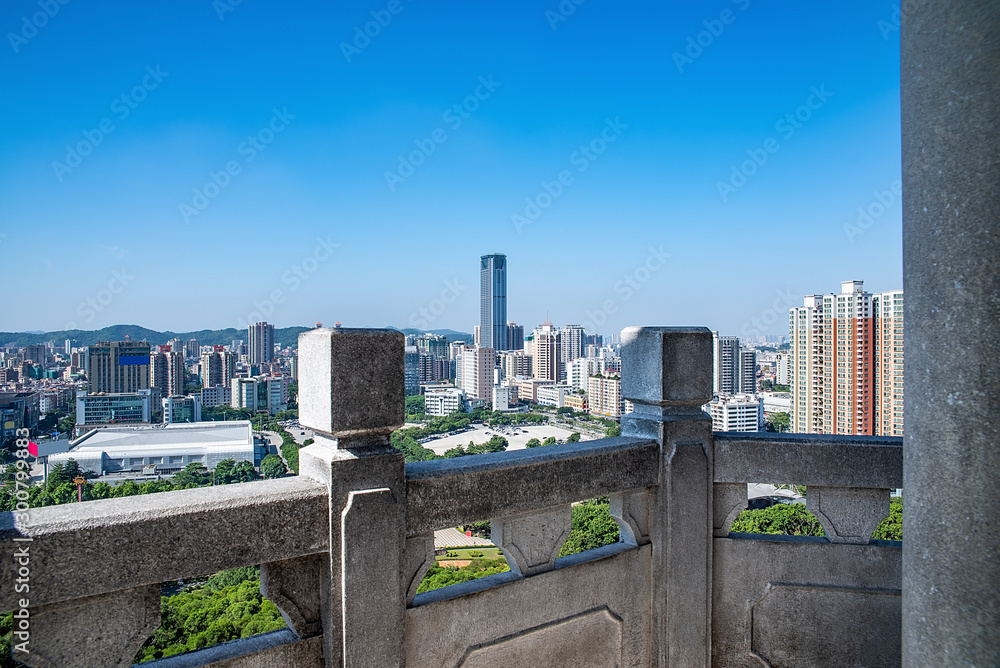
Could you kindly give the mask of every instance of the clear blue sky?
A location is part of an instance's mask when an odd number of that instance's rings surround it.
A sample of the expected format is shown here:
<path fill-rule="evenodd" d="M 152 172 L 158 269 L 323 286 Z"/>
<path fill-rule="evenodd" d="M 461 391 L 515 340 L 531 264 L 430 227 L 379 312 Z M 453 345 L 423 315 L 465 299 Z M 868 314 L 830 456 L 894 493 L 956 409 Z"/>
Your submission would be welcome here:
<path fill-rule="evenodd" d="M 508 316 L 530 328 L 549 316 L 556 324 L 600 322 L 603 334 L 631 325 L 706 325 L 730 334 L 751 333 L 763 316 L 761 333 L 787 333 L 787 307 L 806 293 L 837 291 L 841 280 L 863 278 L 871 291 L 901 288 L 901 207 L 890 186 L 899 179 L 898 39 L 889 2 L 769 4 L 753 0 L 676 4 L 584 1 L 570 16 L 558 15 L 559 2 L 264 2 L 258 0 L 68 3 L 53 17 L 42 16 L 37 2 L 10 0 L 0 10 L 3 141 L 0 145 L 0 249 L 5 267 L 0 331 L 99 327 L 122 323 L 179 331 L 240 326 L 261 305 L 276 326 L 325 324 L 471 329 L 478 319 L 478 257 L 493 251 L 509 255 Z M 731 172 L 754 155 L 762 162 L 743 182 Z M 844 230 L 858 219 L 858 206 L 876 213 L 869 227 Z M 547 206 L 518 226 L 511 215 L 533 214 L 526 197 Z M 414 150 L 418 167 L 399 166 Z M 796 128 L 782 118 L 799 112 Z"/>

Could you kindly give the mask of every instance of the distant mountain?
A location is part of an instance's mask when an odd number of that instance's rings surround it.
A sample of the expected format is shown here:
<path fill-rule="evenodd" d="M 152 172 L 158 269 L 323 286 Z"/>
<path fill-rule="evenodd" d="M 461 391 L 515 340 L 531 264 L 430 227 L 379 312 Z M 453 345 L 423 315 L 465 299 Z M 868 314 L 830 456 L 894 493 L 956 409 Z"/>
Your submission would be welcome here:
<path fill-rule="evenodd" d="M 121 341 L 127 336 L 132 340 L 144 340 L 153 345 L 164 345 L 171 339 L 178 338 L 185 342 L 192 338 L 197 339 L 201 345 L 227 345 L 237 339 L 246 340 L 246 330 L 232 328 L 217 330 L 201 330 L 189 332 L 156 331 L 136 325 L 116 325 L 97 330 L 64 330 L 48 332 L 0 332 L 0 346 L 13 346 L 20 347 L 52 341 L 60 348 L 65 339 L 75 339 L 77 346 L 93 345 L 101 341 Z M 275 328 L 275 342 L 284 347 L 297 347 L 298 336 L 301 332 L 309 330 L 309 327 Z M 446 336 L 449 342 L 462 340 L 472 343 L 472 334 L 446 329 L 439 329 L 428 332 Z M 406 334 L 420 335 L 424 331 L 412 328 L 402 329 L 391 327 Z"/>
<path fill-rule="evenodd" d="M 189 332 L 156 331 L 136 325 L 115 325 L 98 330 L 63 330 L 43 333 L 31 332 L 0 332 L 0 345 L 19 347 L 53 341 L 59 346 L 67 339 L 77 339 L 77 346 L 93 345 L 101 341 L 117 341 L 124 340 L 126 335 L 132 340 L 144 340 L 154 345 L 162 345 L 174 338 L 178 338 L 185 342 L 192 338 L 197 339 L 201 345 L 226 345 L 237 339 L 246 339 L 246 330 L 232 328 L 217 330 L 201 330 Z M 298 334 L 311 328 L 306 327 L 289 327 L 287 328 L 275 328 L 275 342 L 280 343 L 282 347 L 297 346 Z"/>

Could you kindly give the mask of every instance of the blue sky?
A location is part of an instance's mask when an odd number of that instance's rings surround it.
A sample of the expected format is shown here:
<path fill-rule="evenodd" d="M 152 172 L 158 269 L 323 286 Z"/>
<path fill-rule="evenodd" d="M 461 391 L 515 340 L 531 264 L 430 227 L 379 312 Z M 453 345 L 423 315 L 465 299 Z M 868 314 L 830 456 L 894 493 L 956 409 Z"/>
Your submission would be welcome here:
<path fill-rule="evenodd" d="M 259 314 L 279 326 L 326 324 L 471 329 L 478 319 L 478 257 L 491 251 L 508 254 L 508 317 L 533 328 L 548 315 L 556 324 L 583 323 L 607 335 L 629 325 L 705 325 L 731 334 L 786 333 L 787 307 L 807 293 L 837 291 L 841 280 L 862 278 L 873 292 L 901 288 L 901 207 L 892 185 L 900 180 L 898 44 L 890 3 L 864 2 L 776 7 L 756 0 L 705 2 L 679 8 L 651 2 L 422 2 L 418 0 L 279 3 L 256 0 L 60 4 L 11 0 L 0 9 L 3 141 L 0 145 L 0 244 L 6 277 L 0 331 L 99 327 L 124 323 L 177 331 L 241 326 Z"/>

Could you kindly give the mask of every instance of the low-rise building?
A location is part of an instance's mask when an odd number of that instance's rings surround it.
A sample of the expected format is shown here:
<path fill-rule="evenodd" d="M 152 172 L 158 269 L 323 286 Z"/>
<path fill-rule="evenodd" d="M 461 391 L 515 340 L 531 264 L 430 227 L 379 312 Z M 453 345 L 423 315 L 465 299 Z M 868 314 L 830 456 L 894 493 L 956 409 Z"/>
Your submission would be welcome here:
<path fill-rule="evenodd" d="M 162 398 L 163 423 L 167 424 L 201 422 L 201 397 L 197 395 L 189 395 L 185 396 L 173 396 Z"/>
<path fill-rule="evenodd" d="M 152 417 L 153 392 L 148 389 L 125 393 L 90 393 L 82 391 L 76 395 L 76 423 L 78 428 L 102 425 L 123 424 L 150 424 Z"/>
<path fill-rule="evenodd" d="M 201 405 L 206 408 L 230 404 L 230 387 L 224 386 L 216 386 L 214 387 L 203 387 L 201 391 Z"/>
<path fill-rule="evenodd" d="M 587 394 L 575 394 L 569 394 L 564 397 L 564 406 L 571 408 L 575 411 L 580 412 L 584 412 L 588 410 Z"/>
<path fill-rule="evenodd" d="M 537 404 L 559 407 L 563 407 L 565 397 L 571 394 L 575 391 L 574 387 L 568 384 L 554 384 L 552 385 L 542 386 L 537 389 Z"/>
<path fill-rule="evenodd" d="M 250 421 L 224 421 L 134 427 L 104 427 L 91 430 L 71 443 L 69 452 L 49 456 L 49 466 L 74 459 L 83 470 L 89 470 L 102 475 L 110 473 L 138 473 L 148 466 L 154 466 L 156 472 L 162 474 L 176 473 L 190 463 L 199 463 L 212 470 L 222 460 L 248 461 L 257 466 L 263 456 L 264 446 L 255 446 Z"/>
<path fill-rule="evenodd" d="M 519 376 L 508 380 L 509 384 L 517 387 L 518 391 L 519 400 L 534 403 L 538 403 L 538 389 L 545 386 L 554 385 L 554 381 L 542 379 Z"/>
<path fill-rule="evenodd" d="M 712 418 L 714 431 L 754 432 L 761 431 L 763 424 L 763 416 L 762 403 L 754 394 L 717 395 L 705 408 Z"/>
<path fill-rule="evenodd" d="M 428 415 L 439 416 L 445 416 L 455 412 L 460 412 L 464 410 L 465 393 L 461 390 L 456 388 L 448 388 L 446 389 L 436 389 L 426 392 L 424 396 L 425 402 L 425 412 Z"/>

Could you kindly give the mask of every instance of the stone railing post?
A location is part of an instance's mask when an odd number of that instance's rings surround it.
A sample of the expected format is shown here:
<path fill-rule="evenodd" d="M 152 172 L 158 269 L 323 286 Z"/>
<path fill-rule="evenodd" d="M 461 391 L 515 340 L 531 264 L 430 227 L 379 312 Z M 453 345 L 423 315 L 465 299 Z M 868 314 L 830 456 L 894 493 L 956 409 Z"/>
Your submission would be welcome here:
<path fill-rule="evenodd" d="M 630 327 L 622 331 L 622 396 L 634 403 L 634 412 L 622 417 L 622 435 L 657 439 L 661 444 L 659 486 L 650 511 L 650 538 L 653 548 L 653 630 L 655 667 L 706 667 L 711 665 L 711 587 L 713 516 L 713 449 L 711 420 L 700 408 L 712 398 L 712 334 L 707 328 L 666 328 Z"/>
<path fill-rule="evenodd" d="M 326 665 L 346 668 L 404 666 L 403 644 L 406 585 L 403 581 L 405 546 L 405 458 L 389 444 L 389 434 L 404 423 L 404 335 L 392 330 L 358 329 L 314 329 L 299 336 L 299 423 L 315 432 L 315 443 L 300 451 L 300 474 L 325 483 L 330 493 L 330 552 L 321 570 L 321 617 Z"/>
<path fill-rule="evenodd" d="M 903 287 L 905 291 L 905 388 L 902 634 L 902 666 L 1000 666 L 1000 454 L 1000 330 L 997 326 L 1000 286 L 997 260 L 1000 255 L 1000 88 L 997 78 L 1000 55 L 1000 4 L 994 0 L 955 0 L 948 2 L 903 2 L 901 21 L 902 213 Z"/>

